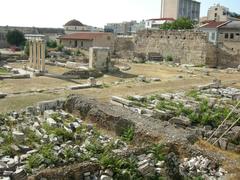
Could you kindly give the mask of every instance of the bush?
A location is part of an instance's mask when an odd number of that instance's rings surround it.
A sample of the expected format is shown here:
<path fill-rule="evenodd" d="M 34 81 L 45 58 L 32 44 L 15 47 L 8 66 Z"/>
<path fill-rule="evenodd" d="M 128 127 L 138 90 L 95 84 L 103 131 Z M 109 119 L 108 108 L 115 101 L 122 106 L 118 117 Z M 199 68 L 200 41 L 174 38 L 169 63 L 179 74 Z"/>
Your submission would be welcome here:
<path fill-rule="evenodd" d="M 135 132 L 134 129 L 134 127 L 129 127 L 125 129 L 121 137 L 123 138 L 121 139 L 127 142 L 131 142 L 133 140 Z"/>
<path fill-rule="evenodd" d="M 58 162 L 58 157 L 54 153 L 53 149 L 53 145 L 51 144 L 47 144 L 43 146 L 42 146 L 39 152 L 43 157 L 44 158 L 44 162 L 46 165 L 57 164 Z"/>
<path fill-rule="evenodd" d="M 148 152 L 149 153 L 153 153 L 154 157 L 155 158 L 159 161 L 161 161 L 165 160 L 165 151 L 164 153 L 165 149 L 164 151 L 165 146 L 161 144 L 155 144 L 151 146 Z"/>
<path fill-rule="evenodd" d="M 37 168 L 43 163 L 44 159 L 42 155 L 38 154 L 34 154 L 30 156 L 27 160 L 27 169 L 32 170 L 30 169 Z"/>
<path fill-rule="evenodd" d="M 169 56 L 166 56 L 165 60 L 169 62 L 173 61 L 173 57 L 171 55 L 167 55 Z"/>
<path fill-rule="evenodd" d="M 62 51 L 64 47 L 64 46 L 60 44 L 60 45 L 57 46 L 57 51 L 63 52 Z"/>
<path fill-rule="evenodd" d="M 67 49 L 65 49 L 64 52 L 65 55 L 70 55 L 68 56 L 72 55 L 72 54 L 71 50 Z"/>
<path fill-rule="evenodd" d="M 56 48 L 57 46 L 57 42 L 53 40 L 49 40 L 48 42 L 47 40 L 47 47 L 52 48 Z"/>

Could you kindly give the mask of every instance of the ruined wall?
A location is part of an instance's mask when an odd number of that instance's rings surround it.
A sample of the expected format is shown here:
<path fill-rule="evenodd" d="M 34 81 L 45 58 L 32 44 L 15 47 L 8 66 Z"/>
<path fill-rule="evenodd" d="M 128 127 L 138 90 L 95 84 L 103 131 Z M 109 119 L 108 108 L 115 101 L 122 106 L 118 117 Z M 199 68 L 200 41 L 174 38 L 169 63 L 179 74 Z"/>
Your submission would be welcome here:
<path fill-rule="evenodd" d="M 218 67 L 225 68 L 229 67 L 233 68 L 237 68 L 240 64 L 240 53 L 235 54 L 229 53 L 231 52 L 224 50 L 226 49 L 220 49 L 220 47 L 217 51 L 218 61 L 217 60 Z"/>
<path fill-rule="evenodd" d="M 136 41 L 135 52 L 138 53 L 146 53 L 144 54 L 153 53 L 159 53 L 163 56 L 172 56 L 174 60 L 183 64 L 189 64 L 200 65 L 207 64 L 207 60 L 210 62 L 214 62 L 214 56 L 208 56 L 207 49 L 208 51 L 207 41 L 207 37 L 205 33 L 198 32 L 182 31 L 142 31 L 136 36 L 135 43 Z"/>
<path fill-rule="evenodd" d="M 133 54 L 135 46 L 134 39 L 134 37 L 116 37 L 115 39 L 114 48 L 115 52 L 114 50 L 114 55 L 116 55 L 118 57 L 129 59 L 127 58 L 133 58 Z"/>
<path fill-rule="evenodd" d="M 240 63 L 240 54 L 239 45 L 235 42 L 233 46 L 232 43 L 224 42 L 221 46 L 221 43 L 218 48 L 208 41 L 207 34 L 202 32 L 184 31 L 140 31 L 136 36 L 127 38 L 121 37 L 116 38 L 115 45 L 115 54 L 122 58 L 128 58 L 133 59 L 133 57 L 143 58 L 148 57 L 148 54 L 159 54 L 164 57 L 168 56 L 172 56 L 175 62 L 183 64 L 206 65 L 210 67 L 221 67 L 225 68 L 230 67 L 236 68 Z"/>

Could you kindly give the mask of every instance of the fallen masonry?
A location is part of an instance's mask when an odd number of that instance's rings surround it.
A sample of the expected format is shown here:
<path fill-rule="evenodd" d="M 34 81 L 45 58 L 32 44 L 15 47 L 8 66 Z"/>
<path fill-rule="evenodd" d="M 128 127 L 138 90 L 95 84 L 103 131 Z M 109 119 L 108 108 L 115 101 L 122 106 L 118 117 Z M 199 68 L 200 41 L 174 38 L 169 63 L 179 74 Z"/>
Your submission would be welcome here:
<path fill-rule="evenodd" d="M 192 90 L 188 92 L 158 94 L 146 97 L 140 96 L 131 96 L 126 99 L 118 97 L 112 97 L 112 103 L 122 106 L 134 112 L 136 112 L 146 117 L 151 117 L 171 124 L 176 127 L 191 131 L 199 138 L 206 140 L 211 136 L 216 129 L 216 131 L 210 140 L 211 143 L 215 142 L 232 124 L 235 121 L 239 118 L 240 114 L 239 106 L 234 108 L 240 99 L 240 90 L 235 88 L 227 87 L 223 87 L 220 81 L 214 80 L 214 82 L 210 84 L 197 88 L 200 90 Z M 239 142 L 240 138 L 240 120 L 235 126 L 230 129 L 215 145 L 224 150 L 234 151 L 235 152 L 240 153 L 240 146 Z M 217 128 L 221 123 L 228 116 L 228 121 L 219 128 Z"/>
<path fill-rule="evenodd" d="M 35 107 L 29 107 L 19 112 L 11 112 L 6 114 L 0 115 L 0 140 L 1 144 L 0 153 L 0 179 L 16 179 L 20 180 L 29 179 L 128 179 L 146 179 L 163 177 L 164 178 L 183 177 L 187 178 L 204 177 L 215 179 L 219 177 L 224 177 L 227 173 L 221 166 L 219 159 L 210 156 L 202 151 L 200 155 L 196 155 L 188 137 L 194 134 L 193 132 L 184 127 L 190 124 L 185 124 L 183 128 L 176 127 L 176 125 L 151 117 L 147 117 L 122 107 L 105 103 L 100 103 L 93 99 L 90 99 L 83 96 L 72 95 L 65 99 L 41 102 Z M 178 150 L 172 146 L 176 147 L 181 146 L 188 148 L 190 152 L 185 152 L 184 158 L 180 156 Z M 146 101 L 147 97 L 135 96 L 132 106 L 136 105 L 136 101 Z M 166 142 L 161 144 L 155 143 L 160 139 Z M 103 128 L 108 131 L 99 131 L 98 128 Z M 239 131 L 235 126 L 233 131 Z M 113 132 L 117 136 L 112 136 Z"/>

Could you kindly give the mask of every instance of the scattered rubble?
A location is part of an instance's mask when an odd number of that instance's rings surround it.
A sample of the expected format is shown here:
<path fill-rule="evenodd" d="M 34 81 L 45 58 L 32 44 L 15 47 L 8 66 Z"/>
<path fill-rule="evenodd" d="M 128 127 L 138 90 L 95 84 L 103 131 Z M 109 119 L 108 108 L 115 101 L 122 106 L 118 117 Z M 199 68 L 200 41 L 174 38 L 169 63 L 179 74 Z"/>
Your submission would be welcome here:
<path fill-rule="evenodd" d="M 132 111 L 137 112 L 147 117 L 152 117 L 173 124 L 177 127 L 182 128 L 187 128 L 199 136 L 199 138 L 208 139 L 217 127 L 228 115 L 237 103 L 240 98 L 240 90 L 235 88 L 227 87 L 222 86 L 221 81 L 214 80 L 213 83 L 199 87 L 198 90 L 194 90 L 187 92 L 169 93 L 145 97 L 141 96 L 130 96 L 127 100 L 117 97 L 111 98 L 115 103 L 118 99 L 118 105 L 122 105 Z M 240 153 L 240 147 L 239 140 L 240 138 L 239 123 L 232 128 L 216 145 L 224 150 L 234 151 Z M 211 142 L 213 142 L 223 134 L 230 126 L 232 122 L 236 121 L 240 113 L 239 107 L 229 116 L 227 123 L 222 126 L 212 138 Z"/>
<path fill-rule="evenodd" d="M 99 118 L 104 117 L 113 121 L 111 125 L 119 129 L 117 134 L 121 137 L 113 137 L 99 132 L 94 125 L 86 122 L 81 118 L 75 116 L 63 110 L 65 106 L 67 110 L 73 110 L 75 107 L 82 111 L 79 106 L 79 102 L 83 104 L 92 108 L 96 105 L 89 100 L 88 103 L 75 98 L 75 104 L 71 96 L 66 103 L 64 100 L 47 101 L 39 103 L 37 107 L 29 107 L 19 112 L 12 112 L 0 116 L 1 131 L 0 136 L 1 145 L 0 154 L 0 178 L 24 180 L 29 176 L 45 178 L 56 179 L 62 176 L 71 177 L 69 176 L 79 177 L 79 179 L 128 179 L 131 177 L 138 179 L 142 179 L 158 177 L 170 177 L 180 171 L 179 166 L 181 160 L 176 156 L 171 154 L 163 149 L 168 146 L 149 143 L 144 150 L 137 146 L 130 145 L 134 131 L 130 129 L 125 128 L 134 125 L 127 121 L 126 118 L 133 118 L 137 123 L 140 119 L 135 113 L 131 115 L 127 111 L 124 118 L 118 120 L 116 115 L 114 122 L 110 115 L 115 116 L 113 112 L 104 116 L 103 109 L 94 112 L 94 108 L 86 114 L 90 120 L 96 112 Z M 135 101 L 146 101 L 146 98 L 142 96 L 134 96 Z M 122 99 L 115 97 L 114 101 L 122 102 Z M 184 174 L 185 177 L 193 177 L 193 174 Z M 217 177 L 225 175 L 220 173 L 212 176 Z M 239 131 L 236 127 L 232 131 Z M 217 172 L 221 170 L 212 168 Z M 102 104 L 98 106 L 104 108 Z M 73 162 L 77 164 L 72 166 Z M 105 121 L 105 125 L 109 122 Z M 134 152 L 131 148 L 135 148 Z M 70 171 L 67 167 L 71 167 Z M 64 174 L 62 172 L 69 172 Z M 184 166 L 185 169 L 189 168 Z"/>

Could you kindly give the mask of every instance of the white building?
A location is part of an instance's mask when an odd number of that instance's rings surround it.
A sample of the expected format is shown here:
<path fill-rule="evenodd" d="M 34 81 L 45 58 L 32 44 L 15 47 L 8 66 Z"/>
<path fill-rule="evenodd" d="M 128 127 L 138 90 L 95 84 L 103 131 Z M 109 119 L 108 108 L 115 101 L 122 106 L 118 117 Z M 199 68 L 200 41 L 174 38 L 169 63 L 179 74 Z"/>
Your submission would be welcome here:
<path fill-rule="evenodd" d="M 158 18 L 154 19 L 150 19 L 146 20 L 145 24 L 145 28 L 148 29 L 160 29 L 160 26 L 164 24 L 165 23 L 167 23 L 175 21 L 175 19 L 171 18 Z"/>
<path fill-rule="evenodd" d="M 25 34 L 24 36 L 26 40 L 45 40 L 48 38 L 44 35 L 40 34 Z"/>

